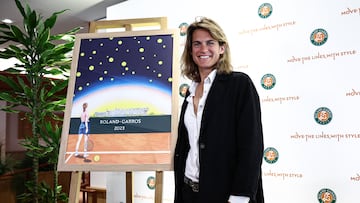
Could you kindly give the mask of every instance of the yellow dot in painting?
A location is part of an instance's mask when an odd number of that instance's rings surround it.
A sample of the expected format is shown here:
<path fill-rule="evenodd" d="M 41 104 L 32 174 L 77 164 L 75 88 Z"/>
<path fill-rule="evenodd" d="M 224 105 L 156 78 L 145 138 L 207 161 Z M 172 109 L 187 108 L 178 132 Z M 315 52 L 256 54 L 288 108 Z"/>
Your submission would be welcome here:
<path fill-rule="evenodd" d="M 85 56 L 85 53 L 83 52 L 79 54 L 81 55 L 79 56 Z"/>
<path fill-rule="evenodd" d="M 110 62 L 114 62 L 114 58 L 112 57 L 111 57 L 107 60 Z"/>
<path fill-rule="evenodd" d="M 78 89 L 80 91 L 84 88 L 81 86 L 79 86 Z"/>
<path fill-rule="evenodd" d="M 97 52 L 98 51 L 94 50 L 93 49 L 92 54 L 96 54 Z"/>
<path fill-rule="evenodd" d="M 144 52 L 144 48 L 140 47 L 142 48 L 139 48 L 139 52 L 142 53 Z"/>
<path fill-rule="evenodd" d="M 147 41 L 150 40 L 150 36 L 147 36 L 146 39 Z"/>
<path fill-rule="evenodd" d="M 100 160 L 100 156 L 99 155 L 95 155 L 93 158 L 95 162 L 101 161 Z"/>
<path fill-rule="evenodd" d="M 126 60 L 125 62 L 124 60 L 121 64 L 121 66 L 125 67 L 127 64 Z"/>
<path fill-rule="evenodd" d="M 158 40 L 157 38 L 157 43 L 162 43 L 163 41 L 160 37 Z"/>
<path fill-rule="evenodd" d="M 113 40 L 113 37 L 110 37 L 109 40 Z"/>
<path fill-rule="evenodd" d="M 130 69 L 127 67 L 124 69 L 127 71 Z"/>
<path fill-rule="evenodd" d="M 120 39 L 118 42 L 119 46 L 120 45 L 123 43 Z"/>
<path fill-rule="evenodd" d="M 157 76 L 160 78 L 161 76 L 162 78 L 162 74 L 160 72 Z"/>
<path fill-rule="evenodd" d="M 172 77 L 168 78 L 168 82 L 172 82 L 174 80 L 171 78 Z"/>
<path fill-rule="evenodd" d="M 99 81 L 103 81 L 103 77 L 99 77 Z"/>
<path fill-rule="evenodd" d="M 90 71 L 92 71 L 96 68 L 92 65 L 90 65 L 89 68 Z"/>
<path fill-rule="evenodd" d="M 107 74 L 109 72 L 106 70 L 104 70 L 104 74 Z"/>
<path fill-rule="evenodd" d="M 86 86 L 90 86 L 90 83 L 86 83 Z"/>
<path fill-rule="evenodd" d="M 77 72 L 76 75 L 78 77 L 82 76 L 81 75 L 81 72 Z"/>
<path fill-rule="evenodd" d="M 161 65 L 163 64 L 163 61 L 158 61 L 158 64 Z"/>

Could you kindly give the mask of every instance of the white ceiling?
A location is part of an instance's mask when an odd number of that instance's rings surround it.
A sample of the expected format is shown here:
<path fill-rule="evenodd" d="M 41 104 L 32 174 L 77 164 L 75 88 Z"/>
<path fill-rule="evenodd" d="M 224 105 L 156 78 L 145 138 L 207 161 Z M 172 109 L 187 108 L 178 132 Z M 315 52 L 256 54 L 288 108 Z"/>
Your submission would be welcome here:
<path fill-rule="evenodd" d="M 68 9 L 68 10 L 61 14 L 58 18 L 57 22 L 52 30 L 54 34 L 64 32 L 76 27 L 80 26 L 84 28 L 81 32 L 88 32 L 88 25 L 90 21 L 95 21 L 106 17 L 106 8 L 112 5 L 120 3 L 127 0 L 20 0 L 24 6 L 27 1 L 31 8 L 35 10 L 43 16 L 43 18 L 47 18 L 51 16 L 52 13 Z M 7 18 L 13 20 L 15 25 L 21 25 L 22 21 L 22 17 L 18 9 L 14 0 L 0 0 L 0 20 Z"/>

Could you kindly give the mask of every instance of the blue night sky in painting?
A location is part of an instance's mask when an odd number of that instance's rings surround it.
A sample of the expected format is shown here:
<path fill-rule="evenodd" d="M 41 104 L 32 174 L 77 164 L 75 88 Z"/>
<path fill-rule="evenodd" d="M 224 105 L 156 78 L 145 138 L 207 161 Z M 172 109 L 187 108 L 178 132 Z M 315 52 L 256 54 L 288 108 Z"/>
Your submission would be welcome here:
<path fill-rule="evenodd" d="M 133 84 L 153 87 L 171 93 L 172 85 L 173 43 L 173 39 L 172 35 L 158 35 L 152 36 L 145 35 L 143 36 L 119 37 L 103 38 L 81 39 L 81 43 L 79 53 L 74 92 L 74 101 L 99 89 L 121 84 Z"/>

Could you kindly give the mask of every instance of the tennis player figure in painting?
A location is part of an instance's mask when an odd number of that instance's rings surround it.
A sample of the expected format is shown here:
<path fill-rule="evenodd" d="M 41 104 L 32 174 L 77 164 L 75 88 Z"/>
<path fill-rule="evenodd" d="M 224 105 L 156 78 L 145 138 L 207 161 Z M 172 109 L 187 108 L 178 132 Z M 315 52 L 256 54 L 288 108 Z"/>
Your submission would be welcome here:
<path fill-rule="evenodd" d="M 87 151 L 89 135 L 89 114 L 87 110 L 88 104 L 89 103 L 83 103 L 83 110 L 80 117 L 81 121 L 78 132 L 78 139 L 76 144 L 75 155 L 76 157 L 80 157 L 78 150 L 83 136 L 85 135 L 84 142 L 84 153 L 83 157 L 85 158 L 88 156 Z"/>

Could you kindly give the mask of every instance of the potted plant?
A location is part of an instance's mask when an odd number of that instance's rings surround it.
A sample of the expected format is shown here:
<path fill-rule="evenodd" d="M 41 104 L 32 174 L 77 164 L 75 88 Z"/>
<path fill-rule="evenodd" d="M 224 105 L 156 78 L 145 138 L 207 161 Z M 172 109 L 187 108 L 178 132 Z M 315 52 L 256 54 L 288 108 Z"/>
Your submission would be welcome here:
<path fill-rule="evenodd" d="M 24 140 L 21 144 L 26 149 L 26 153 L 32 160 L 32 175 L 33 179 L 26 182 L 27 192 L 22 194 L 20 198 L 25 202 L 41 203 L 46 202 L 57 202 L 62 187 L 58 185 L 57 161 L 60 142 L 61 128 L 60 124 L 52 121 L 61 121 L 62 117 L 55 112 L 63 112 L 65 108 L 66 94 L 59 94 L 66 89 L 71 60 L 67 55 L 72 51 L 75 37 L 74 35 L 80 28 L 75 28 L 67 32 L 59 34 L 52 34 L 51 31 L 55 24 L 58 16 L 66 10 L 53 13 L 50 17 L 45 19 L 36 11 L 31 9 L 27 3 L 24 7 L 20 0 L 15 0 L 17 7 L 23 18 L 23 23 L 22 27 L 0 23 L 0 44 L 12 42 L 8 47 L 0 51 L 0 58 L 7 59 L 12 58 L 16 58 L 19 62 L 12 67 L 6 68 L 5 73 L 11 73 L 11 77 L 0 75 L 0 81 L 10 87 L 10 91 L 0 92 L 0 99 L 7 102 L 7 106 L 1 108 L 5 111 L 19 113 L 18 107 L 25 107 L 25 117 L 31 124 L 31 134 L 26 136 Z M 49 163 L 53 165 L 54 177 L 54 187 L 52 191 L 43 183 L 39 183 L 39 158 L 48 157 Z M 58 76 L 62 76 L 62 79 L 54 79 L 50 76 Z"/>

